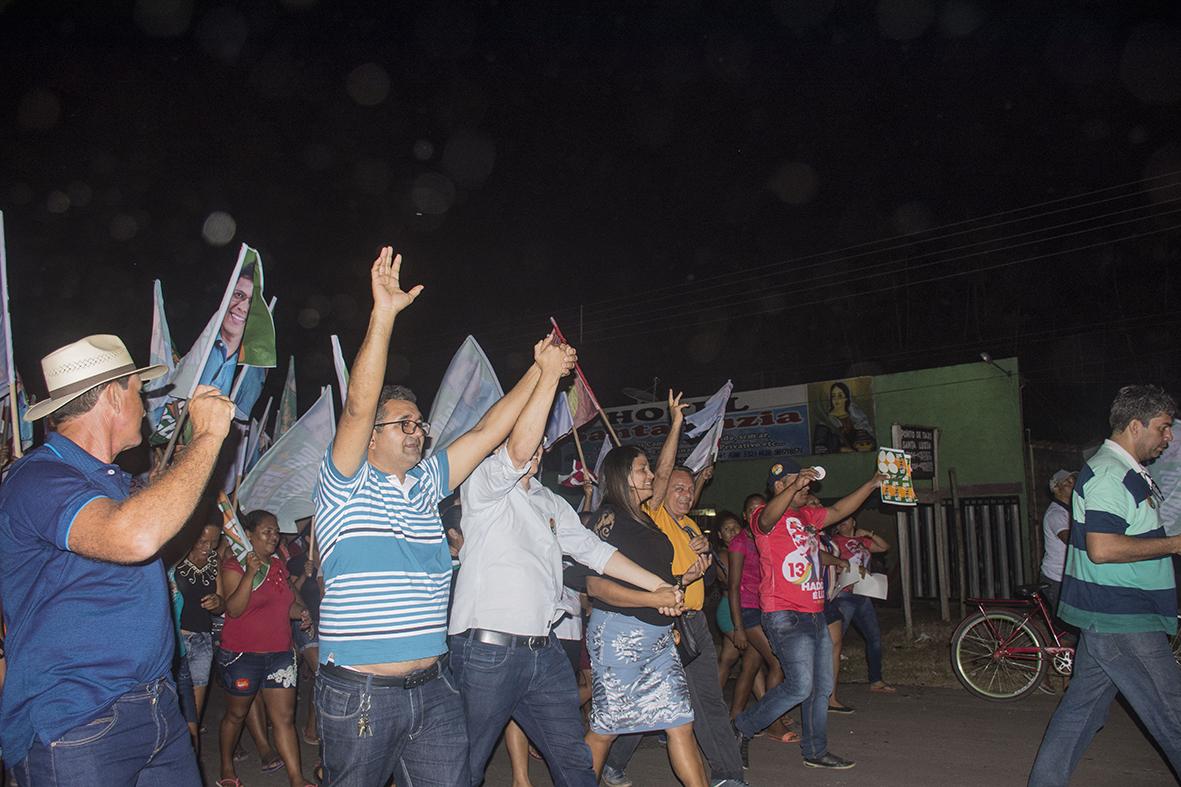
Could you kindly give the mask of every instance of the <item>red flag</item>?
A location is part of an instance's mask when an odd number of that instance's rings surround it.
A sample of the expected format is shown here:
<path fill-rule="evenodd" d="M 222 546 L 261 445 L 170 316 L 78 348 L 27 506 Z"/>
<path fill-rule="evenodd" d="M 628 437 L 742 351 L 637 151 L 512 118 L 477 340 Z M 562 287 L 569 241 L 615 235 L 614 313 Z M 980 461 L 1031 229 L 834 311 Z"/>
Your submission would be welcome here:
<path fill-rule="evenodd" d="M 558 479 L 560 484 L 569 488 L 581 488 L 584 483 L 590 478 L 585 468 L 579 460 L 575 459 L 573 465 L 572 471 L 568 474 L 558 474 Z"/>

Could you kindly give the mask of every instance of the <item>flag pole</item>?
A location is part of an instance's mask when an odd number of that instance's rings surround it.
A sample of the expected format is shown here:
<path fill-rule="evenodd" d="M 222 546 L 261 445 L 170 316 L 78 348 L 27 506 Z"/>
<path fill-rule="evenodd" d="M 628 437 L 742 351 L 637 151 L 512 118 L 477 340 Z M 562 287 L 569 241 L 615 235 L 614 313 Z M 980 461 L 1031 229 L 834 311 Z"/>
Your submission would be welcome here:
<path fill-rule="evenodd" d="M 578 456 L 587 478 L 593 481 L 595 480 L 593 471 L 587 464 L 584 453 L 578 433 L 578 429 L 574 428 L 572 431 Z"/>
<path fill-rule="evenodd" d="M 187 405 L 187 401 L 177 401 L 178 412 L 173 433 L 169 440 L 160 463 L 162 467 L 167 467 L 173 455 L 180 435 L 188 415 Z"/>
<path fill-rule="evenodd" d="M 608 417 L 599 403 L 590 386 L 581 368 L 580 364 L 576 362 L 574 366 L 575 372 L 590 396 L 592 403 L 602 419 L 605 427 L 616 447 L 621 445 L 620 441 L 609 421 Z M 556 321 L 553 317 L 549 318 L 555 334 L 560 341 L 564 343 L 568 343 Z"/>

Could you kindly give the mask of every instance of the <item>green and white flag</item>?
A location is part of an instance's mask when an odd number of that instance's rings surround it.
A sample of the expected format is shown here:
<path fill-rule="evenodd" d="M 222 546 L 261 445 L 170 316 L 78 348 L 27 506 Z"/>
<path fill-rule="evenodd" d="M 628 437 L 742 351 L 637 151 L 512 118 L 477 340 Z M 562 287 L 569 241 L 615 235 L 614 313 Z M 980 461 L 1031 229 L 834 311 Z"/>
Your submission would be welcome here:
<path fill-rule="evenodd" d="M 315 510 L 313 494 L 323 460 L 335 434 L 335 417 L 330 387 L 324 387 L 318 401 L 263 454 L 242 482 L 239 492 L 239 501 L 244 510 L 264 509 L 276 515 L 282 532 L 292 533 L 299 532 L 294 522 L 313 515 Z"/>
<path fill-rule="evenodd" d="M 294 354 L 289 359 L 286 379 L 279 403 L 273 437 L 276 442 L 298 419 L 297 405 L 297 396 Z"/>

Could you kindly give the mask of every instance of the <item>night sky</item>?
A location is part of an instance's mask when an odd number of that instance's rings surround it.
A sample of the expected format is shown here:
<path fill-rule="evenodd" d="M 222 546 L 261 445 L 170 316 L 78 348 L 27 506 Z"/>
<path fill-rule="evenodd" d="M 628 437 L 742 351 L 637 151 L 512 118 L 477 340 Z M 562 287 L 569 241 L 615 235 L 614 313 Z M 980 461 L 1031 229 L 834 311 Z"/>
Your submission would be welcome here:
<path fill-rule="evenodd" d="M 39 356 L 86 333 L 117 332 L 146 363 L 153 277 L 161 279 L 174 338 L 183 353 L 215 308 L 241 241 L 261 250 L 269 295 L 277 295 L 280 366 L 295 352 L 304 408 L 332 377 L 329 334 L 338 333 L 349 356 L 359 345 L 369 311 L 368 265 L 383 242 L 404 252 L 404 281 L 428 287 L 396 329 L 388 376 L 430 396 L 451 354 L 468 332 L 476 336 L 509 386 L 553 313 L 564 324 L 604 405 L 623 403 L 622 387 L 671 386 L 706 396 L 731 377 L 737 390 L 976 361 L 981 352 L 1021 359 L 1027 424 L 1035 438 L 1088 442 L 1103 436 L 1108 404 L 1120 384 L 1155 381 L 1181 395 L 1177 347 L 1181 286 L 1181 24 L 1177 2 L 999 3 L 969 0 L 694 2 L 198 2 L 187 0 L 64 3 L 0 0 L 0 207 L 5 212 L 16 358 L 31 390 L 42 393 Z"/>

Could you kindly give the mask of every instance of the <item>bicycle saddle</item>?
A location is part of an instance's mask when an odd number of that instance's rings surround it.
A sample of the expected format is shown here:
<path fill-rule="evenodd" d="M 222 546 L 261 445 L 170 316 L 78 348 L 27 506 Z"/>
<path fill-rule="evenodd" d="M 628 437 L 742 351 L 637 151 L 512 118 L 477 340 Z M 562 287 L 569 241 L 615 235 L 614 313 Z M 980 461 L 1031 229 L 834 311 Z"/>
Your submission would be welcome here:
<path fill-rule="evenodd" d="M 1039 594 L 1046 589 L 1050 587 L 1050 584 L 1045 582 L 1040 582 L 1032 584 L 1020 585 L 1015 588 L 1016 595 L 1021 598 L 1032 598 L 1035 593 Z"/>

